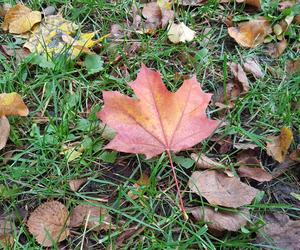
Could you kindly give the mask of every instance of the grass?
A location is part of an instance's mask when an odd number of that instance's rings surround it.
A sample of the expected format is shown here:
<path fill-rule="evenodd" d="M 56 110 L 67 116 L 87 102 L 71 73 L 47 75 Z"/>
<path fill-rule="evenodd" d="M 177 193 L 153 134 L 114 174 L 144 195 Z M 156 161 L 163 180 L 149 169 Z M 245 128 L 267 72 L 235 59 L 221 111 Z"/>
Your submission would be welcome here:
<path fill-rule="evenodd" d="M 284 54 L 277 59 L 271 59 L 262 46 L 252 49 L 243 49 L 228 38 L 226 26 L 220 20 L 232 13 L 237 20 L 260 14 L 270 15 L 275 21 L 278 14 L 275 7 L 270 4 L 264 10 L 247 15 L 243 5 L 233 4 L 221 10 L 213 0 L 207 4 L 199 7 L 175 7 L 178 19 L 197 31 L 197 36 L 192 43 L 173 45 L 167 41 L 166 30 L 160 30 L 154 37 L 146 35 L 136 35 L 133 40 L 141 43 L 141 50 L 133 55 L 126 53 L 126 48 L 132 44 L 132 38 L 125 38 L 120 40 L 108 39 L 104 42 L 100 54 L 105 62 L 103 72 L 93 75 L 88 75 L 85 69 L 71 62 L 56 60 L 54 69 L 45 69 L 32 65 L 26 60 L 19 64 L 0 55 L 2 73 L 0 77 L 0 93 L 16 91 L 23 96 L 30 110 L 29 118 L 9 117 L 11 125 L 10 143 L 0 153 L 0 183 L 9 188 L 10 192 L 1 201 L 0 209 L 9 213 L 17 213 L 21 218 L 14 233 L 15 243 L 14 249 L 41 249 L 28 231 L 23 219 L 35 208 L 44 201 L 54 199 L 61 201 L 70 209 L 86 200 L 101 198 L 110 201 L 102 205 L 109 210 L 118 229 L 100 233 L 77 231 L 63 243 L 65 248 L 80 249 L 81 245 L 86 249 L 114 248 L 119 235 L 126 229 L 136 225 L 145 228 L 141 233 L 124 241 L 122 249 L 261 249 L 261 245 L 254 243 L 255 235 L 263 224 L 263 215 L 270 211 L 282 211 L 299 215 L 299 209 L 292 204 L 282 204 L 274 200 L 266 184 L 257 187 L 266 192 L 263 199 L 258 199 L 249 207 L 253 220 L 246 228 L 236 233 L 226 233 L 218 238 L 208 232 L 206 224 L 183 220 L 178 207 L 174 182 L 166 154 L 149 160 L 140 155 L 118 154 L 114 155 L 102 148 L 107 142 L 102 138 L 98 120 L 94 114 L 102 108 L 102 90 L 116 90 L 126 94 L 133 94 L 127 83 L 135 78 L 142 62 L 148 66 L 160 71 L 169 89 L 175 92 L 182 83 L 181 77 L 175 77 L 176 71 L 181 76 L 195 74 L 206 92 L 216 93 L 226 82 L 226 61 L 242 62 L 247 58 L 254 56 L 258 58 L 265 75 L 261 80 L 251 79 L 251 89 L 247 94 L 238 100 L 234 108 L 225 114 L 226 126 L 217 130 L 218 134 L 232 137 L 234 141 L 244 140 L 261 145 L 260 155 L 266 168 L 272 169 L 276 164 L 266 156 L 264 148 L 267 136 L 279 132 L 282 126 L 292 127 L 295 137 L 293 148 L 299 143 L 300 113 L 295 107 L 295 103 L 299 102 L 300 94 L 299 86 L 300 76 L 287 77 L 284 69 L 286 60 L 296 58 L 300 50 L 299 43 L 290 38 L 290 44 Z M 109 33 L 111 23 L 121 24 L 130 18 L 132 1 L 113 2 L 84 0 L 76 1 L 51 0 L 47 1 L 28 1 L 28 5 L 37 10 L 50 4 L 62 9 L 64 17 L 81 25 L 83 31 L 100 30 L 101 35 Z M 188 178 L 195 167 L 187 169 L 176 163 L 177 172 L 186 206 L 208 204 L 189 192 L 187 185 Z M 215 144 L 206 140 L 201 145 L 197 145 L 194 150 L 219 158 L 222 162 L 233 165 L 232 158 L 238 149 L 222 155 L 216 151 Z M 134 200 L 127 194 L 140 173 L 150 169 L 150 184 L 140 195 L 139 199 Z M 70 162 L 60 153 L 62 145 L 79 144 L 86 144 L 86 149 L 78 159 Z M 88 176 L 88 182 L 77 192 L 70 191 L 68 184 L 69 180 Z M 0 39 L 1 44 L 16 44 L 15 40 L 9 34 L 1 34 Z M 275 181 L 286 183 L 295 182 L 291 172 Z M 212 117 L 219 117 L 219 110 L 211 104 L 207 113 Z M 211 27 L 207 36 L 202 33 L 206 27 Z M 121 55 L 122 60 L 114 64 L 117 55 Z M 189 151 L 178 154 L 188 158 Z M 116 157 L 115 163 L 106 163 Z M 266 248 L 275 250 L 270 243 Z"/>

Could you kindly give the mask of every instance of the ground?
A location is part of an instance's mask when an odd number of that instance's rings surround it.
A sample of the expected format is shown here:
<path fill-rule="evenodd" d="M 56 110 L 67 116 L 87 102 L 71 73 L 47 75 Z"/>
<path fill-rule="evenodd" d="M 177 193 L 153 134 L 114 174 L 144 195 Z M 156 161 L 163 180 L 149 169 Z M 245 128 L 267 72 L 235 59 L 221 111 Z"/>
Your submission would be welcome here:
<path fill-rule="evenodd" d="M 192 219 L 185 221 L 180 213 L 174 180 L 166 153 L 147 161 L 143 155 L 117 153 L 102 149 L 107 142 L 101 135 L 102 131 L 95 113 L 103 106 L 102 90 L 115 90 L 131 96 L 132 92 L 127 83 L 135 79 L 142 63 L 160 72 L 170 91 L 177 91 L 184 78 L 195 74 L 203 89 L 216 95 L 231 76 L 226 66 L 227 62 L 243 63 L 247 58 L 256 57 L 264 73 L 264 77 L 259 79 L 249 77 L 251 84 L 249 92 L 239 98 L 233 108 L 222 113 L 212 102 L 207 111 L 209 116 L 216 119 L 223 119 L 226 125 L 218 129 L 215 134 L 231 138 L 234 142 L 245 141 L 259 145 L 258 157 L 269 172 L 280 165 L 266 154 L 265 148 L 267 135 L 278 134 L 283 126 L 291 127 L 294 135 L 291 151 L 299 144 L 300 113 L 299 108 L 300 88 L 300 74 L 291 76 L 286 73 L 286 61 L 297 58 L 300 52 L 299 40 L 290 38 L 288 47 L 282 55 L 275 59 L 269 56 L 264 45 L 249 49 L 240 47 L 228 34 L 223 20 L 231 14 L 236 22 L 250 16 L 261 15 L 269 16 L 274 22 L 279 15 L 274 1 L 269 1 L 263 10 L 254 10 L 241 4 L 221 5 L 213 1 L 199 6 L 174 6 L 177 20 L 183 22 L 196 32 L 196 38 L 191 42 L 174 45 L 167 40 L 167 29 L 160 29 L 154 35 L 138 34 L 120 38 L 108 37 L 96 50 L 104 60 L 103 70 L 95 74 L 88 74 L 85 68 L 72 61 L 68 62 L 56 61 L 53 69 L 42 68 L 24 61 L 20 62 L 0 54 L 0 93 L 17 92 L 22 96 L 30 111 L 29 117 L 10 117 L 11 131 L 8 144 L 0 153 L 0 184 L 9 187 L 10 192 L 1 198 L 0 212 L 18 214 L 18 228 L 14 233 L 16 249 L 40 249 L 39 245 L 28 231 L 24 218 L 43 202 L 55 199 L 72 208 L 83 200 L 100 198 L 109 210 L 116 229 L 98 232 L 74 231 L 70 237 L 53 249 L 79 249 L 83 241 L 83 248 L 95 249 L 114 248 L 121 233 L 130 227 L 144 228 L 139 233 L 123 242 L 122 249 L 261 249 L 260 244 L 255 242 L 256 234 L 262 225 L 265 212 L 283 211 L 295 219 L 299 218 L 300 202 L 289 193 L 300 193 L 299 172 L 290 169 L 279 177 L 268 182 L 250 184 L 264 192 L 264 196 L 246 207 L 250 209 L 252 222 L 237 232 L 218 235 L 211 234 L 204 223 L 195 223 Z M 83 31 L 99 30 L 99 37 L 109 33 L 111 25 L 118 24 L 129 30 L 125 23 L 132 21 L 131 8 L 134 1 L 100 1 L 84 0 L 72 1 L 55 0 L 51 1 L 26 1 L 27 5 L 36 11 L 51 5 L 61 10 L 65 18 L 78 23 Z M 233 158 L 239 150 L 231 147 L 229 152 L 219 153 L 217 142 L 208 139 L 193 148 L 175 155 L 189 158 L 190 152 L 202 152 L 234 168 Z M 175 162 L 181 190 L 186 207 L 207 204 L 206 200 L 200 200 L 197 195 L 190 193 L 187 182 L 195 166 L 187 168 Z M 62 153 L 62 145 L 77 145 L 85 142 L 88 146 L 80 157 L 69 162 Z M 127 194 L 142 172 L 149 175 L 150 183 L 135 200 Z M 88 179 L 79 191 L 73 193 L 68 186 L 70 180 L 84 177 Z M 1 33 L 0 40 L 1 45 L 12 45 L 20 41 L 9 34 Z M 127 52 L 133 43 L 139 43 L 139 51 Z M 208 35 L 204 33 L 205 28 L 210 28 Z"/>

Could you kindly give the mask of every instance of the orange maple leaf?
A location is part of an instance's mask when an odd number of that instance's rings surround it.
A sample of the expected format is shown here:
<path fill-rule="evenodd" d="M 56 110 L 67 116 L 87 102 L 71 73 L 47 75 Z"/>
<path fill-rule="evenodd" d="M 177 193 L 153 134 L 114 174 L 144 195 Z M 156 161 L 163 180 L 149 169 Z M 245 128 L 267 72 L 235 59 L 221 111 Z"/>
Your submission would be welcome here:
<path fill-rule="evenodd" d="M 149 69 L 143 64 L 136 80 L 129 84 L 138 98 L 133 98 L 123 95 L 116 91 L 107 91 L 103 92 L 104 102 L 105 106 L 97 115 L 100 119 L 111 127 L 117 132 L 116 136 L 105 148 L 124 152 L 145 154 L 148 159 L 165 151 L 179 151 L 193 146 L 209 136 L 217 127 L 218 121 L 207 118 L 205 110 L 211 98 L 212 94 L 203 92 L 194 75 L 190 80 L 185 80 L 182 86 L 174 93 L 168 91 L 161 78 L 160 73 Z"/>

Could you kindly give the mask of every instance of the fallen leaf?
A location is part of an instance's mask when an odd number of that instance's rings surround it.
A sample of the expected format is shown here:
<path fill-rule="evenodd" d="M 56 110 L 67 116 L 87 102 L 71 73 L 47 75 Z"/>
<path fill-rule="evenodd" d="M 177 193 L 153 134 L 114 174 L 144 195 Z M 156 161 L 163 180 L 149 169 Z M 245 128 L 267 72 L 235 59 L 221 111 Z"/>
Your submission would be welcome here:
<path fill-rule="evenodd" d="M 12 249 L 12 247 L 14 243 L 14 238 L 13 234 L 14 228 L 13 216 L 5 216 L 1 215 L 0 218 L 0 248 L 7 249 Z"/>
<path fill-rule="evenodd" d="M 177 1 L 178 3 L 179 4 L 183 6 L 199 6 L 204 4 L 207 0 L 179 0 Z"/>
<path fill-rule="evenodd" d="M 238 27 L 229 27 L 228 30 L 229 35 L 233 38 L 234 38 L 237 43 L 244 47 L 253 48 L 263 43 L 266 36 L 272 32 L 272 30 L 270 24 L 267 20 L 267 19 L 263 17 L 260 17 L 257 19 L 245 22 L 239 24 Z"/>
<path fill-rule="evenodd" d="M 269 136 L 267 139 L 272 141 L 268 142 L 267 143 L 267 147 L 266 145 L 268 155 L 273 157 L 276 161 L 280 162 L 284 161 L 289 148 L 291 143 L 293 139 L 293 134 L 290 128 L 286 127 L 283 127 L 279 136 Z"/>
<path fill-rule="evenodd" d="M 249 210 L 245 209 L 235 212 L 221 211 L 217 211 L 212 208 L 205 206 L 201 207 L 193 207 L 188 209 L 192 214 L 196 221 L 202 221 L 206 222 L 209 229 L 215 231 L 225 231 L 223 230 L 232 231 L 237 231 L 242 227 L 246 226 L 248 222 L 250 219 L 250 215 Z"/>
<path fill-rule="evenodd" d="M 150 183 L 149 176 L 145 174 L 141 174 L 141 176 L 133 186 L 133 189 L 135 190 L 131 190 L 128 192 L 128 196 L 132 199 L 134 200 L 140 197 L 139 196 L 137 193 L 141 193 L 143 191 L 142 187 L 149 186 Z"/>
<path fill-rule="evenodd" d="M 121 247 L 124 241 L 129 239 L 136 235 L 139 235 L 144 231 L 145 227 L 146 226 L 140 227 L 136 226 L 136 227 L 129 228 L 127 229 L 119 235 L 113 248 L 112 249 L 116 248 L 117 249 L 122 249 Z"/>
<path fill-rule="evenodd" d="M 10 33 L 21 34 L 30 31 L 33 26 L 38 23 L 41 22 L 41 12 L 37 11 L 32 11 L 31 9 L 20 3 L 18 3 L 18 4 L 9 9 L 6 14 L 4 18 L 4 21 L 2 25 L 2 29 L 7 32 L 7 29 Z"/>
<path fill-rule="evenodd" d="M 0 150 L 4 148 L 7 142 L 9 136 L 10 130 L 10 125 L 8 120 L 5 116 L 1 116 L 0 119 L 0 132 L 1 130 L 0 137 Z"/>
<path fill-rule="evenodd" d="M 245 3 L 245 4 L 253 6 L 259 9 L 261 8 L 261 0 L 237 0 L 238 3 Z"/>
<path fill-rule="evenodd" d="M 264 74 L 263 73 L 260 66 L 259 65 L 254 59 L 247 58 L 244 64 L 243 65 L 244 68 L 247 73 L 252 73 L 256 78 L 260 78 L 263 77 Z"/>
<path fill-rule="evenodd" d="M 23 61 L 21 60 L 26 57 L 31 53 L 25 48 L 11 48 L 5 45 L 0 45 L 0 49 L 2 50 L 4 54 L 10 57 L 15 57 L 17 62 Z"/>
<path fill-rule="evenodd" d="M 14 92 L 10 93 L 1 93 L 0 96 L 0 116 L 15 115 L 23 116 L 27 116 L 29 113 L 29 111 L 27 107 L 23 101 L 21 96 L 18 94 Z"/>
<path fill-rule="evenodd" d="M 224 154 L 228 152 L 232 149 L 232 144 L 233 144 L 232 140 L 230 136 L 226 136 L 220 135 L 221 136 L 213 135 L 210 140 L 215 142 L 220 146 L 217 149 L 220 154 Z"/>
<path fill-rule="evenodd" d="M 233 108 L 238 97 L 242 94 L 243 90 L 243 88 L 239 82 L 238 81 L 232 82 L 234 81 L 229 81 L 226 85 L 226 91 L 225 91 L 223 86 L 219 88 L 217 92 L 214 96 L 214 104 L 222 109 L 227 109 Z"/>
<path fill-rule="evenodd" d="M 272 180 L 272 175 L 265 170 L 261 168 L 257 167 L 241 166 L 237 170 L 240 177 L 245 177 L 250 178 L 256 180 L 260 182 L 264 182 Z"/>
<path fill-rule="evenodd" d="M 234 148 L 239 149 L 244 149 L 242 150 L 250 149 L 254 149 L 258 147 L 258 145 L 250 143 L 235 143 L 233 146 Z"/>
<path fill-rule="evenodd" d="M 250 88 L 249 82 L 245 72 L 244 71 L 240 64 L 237 64 L 233 62 L 229 62 L 231 63 L 228 63 L 230 69 L 236 80 L 240 83 L 241 83 L 242 88 L 242 92 L 248 92 Z"/>
<path fill-rule="evenodd" d="M 84 150 L 84 148 L 82 146 L 78 148 L 75 146 L 62 145 L 60 153 L 62 155 L 64 155 L 67 160 L 68 163 L 80 157 L 82 154 Z"/>
<path fill-rule="evenodd" d="M 196 166 L 201 169 L 217 168 L 224 169 L 224 166 L 218 162 L 217 162 L 202 154 L 200 155 L 193 153 L 192 152 L 191 157 L 196 163 Z"/>
<path fill-rule="evenodd" d="M 27 222 L 27 227 L 28 225 L 29 232 L 35 236 L 37 242 L 41 245 L 48 247 L 52 246 L 54 242 L 60 242 L 67 238 L 70 233 L 68 227 L 70 222 L 69 218 L 69 214 L 67 208 L 61 203 L 57 201 L 49 201 L 42 204 L 35 209 L 31 214 Z"/>
<path fill-rule="evenodd" d="M 265 217 L 266 224 L 261 230 L 261 232 L 256 240 L 256 242 L 261 244 L 274 246 L 278 249 L 295 250 L 299 249 L 300 240 L 299 236 L 300 226 L 300 220 L 290 220 L 287 214 L 283 214 L 276 213 L 272 214 L 267 214 Z"/>
<path fill-rule="evenodd" d="M 172 9 L 171 11 L 171 7 L 172 5 L 168 2 L 170 1 L 162 0 L 161 1 L 146 3 L 143 8 L 142 13 L 142 14 L 146 19 L 146 29 L 147 27 L 151 27 L 154 29 L 161 27 L 163 28 L 167 26 L 169 22 L 173 20 L 174 18 L 174 13 Z"/>
<path fill-rule="evenodd" d="M 111 222 L 111 217 L 108 212 L 107 209 L 100 207 L 101 203 L 94 201 L 90 200 L 86 202 L 90 203 L 88 204 L 80 204 L 76 206 L 71 214 L 70 219 L 70 227 L 79 227 L 84 226 L 86 225 L 88 229 L 94 230 L 96 231 L 113 229 L 114 227 Z"/>
<path fill-rule="evenodd" d="M 105 122 L 117 132 L 116 137 L 104 148 L 131 153 L 140 153 L 145 154 L 148 159 L 159 154 L 166 150 L 179 151 L 183 149 L 191 147 L 211 134 L 220 122 L 206 118 L 205 110 L 211 98 L 211 94 L 204 93 L 201 88 L 195 77 L 185 81 L 179 90 L 175 93 L 169 92 L 163 83 L 159 73 L 151 70 L 143 65 L 141 70 L 136 79 L 130 85 L 133 89 L 137 98 L 131 98 L 112 91 L 104 92 L 104 107 L 101 112 L 97 113 L 98 118 Z"/>
<path fill-rule="evenodd" d="M 210 204 L 223 206 L 228 207 L 237 208 L 241 206 L 250 204 L 257 194 L 258 190 L 241 182 L 238 178 L 234 177 L 229 177 L 225 174 L 221 172 L 214 170 L 208 170 L 203 172 L 197 171 L 193 173 L 189 180 L 188 185 L 192 192 L 197 193 L 197 194 L 206 198 Z"/>
<path fill-rule="evenodd" d="M 56 12 L 56 8 L 53 6 L 47 6 L 42 12 L 44 16 L 54 15 Z"/>
<path fill-rule="evenodd" d="M 274 58 L 278 58 L 285 50 L 286 49 L 288 44 L 286 40 L 284 38 L 283 40 L 277 43 L 271 43 L 267 45 L 267 50 L 270 55 Z"/>
<path fill-rule="evenodd" d="M 69 186 L 72 191 L 75 192 L 87 181 L 87 178 L 82 178 L 78 179 L 73 179 L 69 181 Z"/>
<path fill-rule="evenodd" d="M 289 156 L 289 158 L 294 161 L 300 161 L 300 145 L 299 143 L 297 147 Z M 1 150 L 1 146 L 0 148 Z"/>
<path fill-rule="evenodd" d="M 287 60 L 286 63 L 286 71 L 290 74 L 294 74 L 298 72 L 300 72 L 300 57 L 294 60 Z"/>
<path fill-rule="evenodd" d="M 172 23 L 171 23 L 168 29 L 168 38 L 171 42 L 176 44 L 181 42 L 186 43 L 184 42 L 189 42 L 193 40 L 195 36 L 195 31 L 192 30 L 183 23 L 182 22 L 178 24 Z"/>

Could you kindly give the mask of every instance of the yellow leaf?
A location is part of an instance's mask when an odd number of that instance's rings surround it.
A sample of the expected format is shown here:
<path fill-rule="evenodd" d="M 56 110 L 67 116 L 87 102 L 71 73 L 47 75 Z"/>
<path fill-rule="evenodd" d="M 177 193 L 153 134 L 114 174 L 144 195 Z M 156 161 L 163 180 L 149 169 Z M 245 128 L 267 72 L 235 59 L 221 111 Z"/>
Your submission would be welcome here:
<path fill-rule="evenodd" d="M 21 96 L 18 94 L 14 92 L 10 93 L 4 93 L 0 94 L 0 116 L 15 115 L 23 116 L 27 116 L 29 112 L 28 108 L 27 107 L 23 101 Z"/>
<path fill-rule="evenodd" d="M 284 161 L 288 150 L 293 139 L 293 134 L 290 128 L 286 127 L 283 127 L 281 130 L 281 134 L 278 136 L 269 136 L 268 139 L 272 141 L 270 142 L 268 142 L 267 145 L 267 154 L 272 157 L 279 162 L 283 162 Z"/>
<path fill-rule="evenodd" d="M 5 15 L 4 22 L 2 25 L 2 29 L 7 32 L 7 29 L 10 33 L 21 34 L 27 32 L 36 24 L 40 22 L 41 22 L 41 13 L 38 11 L 33 11 L 20 3 L 8 10 L 7 14 Z"/>

